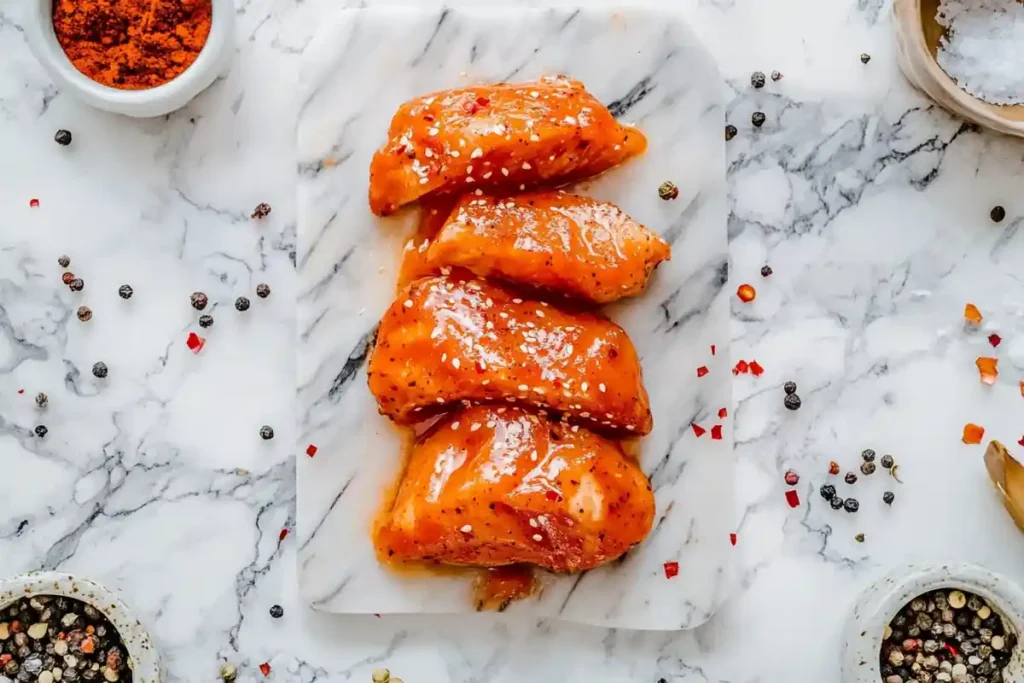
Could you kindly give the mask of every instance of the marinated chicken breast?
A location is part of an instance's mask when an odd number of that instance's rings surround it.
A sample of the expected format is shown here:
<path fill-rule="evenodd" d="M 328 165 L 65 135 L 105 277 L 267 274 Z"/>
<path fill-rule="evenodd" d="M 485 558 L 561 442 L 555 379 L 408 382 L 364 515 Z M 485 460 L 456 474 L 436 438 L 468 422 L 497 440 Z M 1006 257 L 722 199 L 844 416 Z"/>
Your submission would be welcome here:
<path fill-rule="evenodd" d="M 575 428 L 514 407 L 479 406 L 457 412 L 441 421 L 414 446 L 393 505 L 376 528 L 375 541 L 379 556 L 395 561 L 431 561 L 460 565 L 496 566 L 525 562 L 562 573 L 591 569 L 618 557 L 643 540 L 651 530 L 656 506 L 650 483 L 635 461 L 624 454 L 618 444 L 582 428 Z"/>
<path fill-rule="evenodd" d="M 536 82 L 514 84 L 500 83 L 438 92 L 415 98 L 401 105 L 390 124 L 387 143 L 374 154 L 370 170 L 369 206 L 376 215 L 385 215 L 424 196 L 500 189 L 521 190 L 541 184 L 563 183 L 598 174 L 645 150 L 646 138 L 636 129 L 619 124 L 605 107 L 586 91 L 582 83 L 562 77 L 545 77 Z"/>
<path fill-rule="evenodd" d="M 641 435 L 651 431 L 652 418 L 636 351 L 624 330 L 604 317 L 589 313 L 569 313 L 539 301 L 525 299 L 499 285 L 465 276 L 450 275 L 420 279 L 410 285 L 385 314 L 379 325 L 377 342 L 368 367 L 368 383 L 381 412 L 400 424 L 413 424 L 445 409 L 451 403 L 506 401 L 534 405 L 563 413 L 603 431 Z"/>
<path fill-rule="evenodd" d="M 656 234 L 633 220 L 612 204 L 562 192 L 539 192 L 508 197 L 465 195 L 426 251 L 425 265 L 430 267 L 451 266 L 465 267 L 478 275 L 549 290 L 597 303 L 605 303 L 641 293 L 646 287 L 649 276 L 657 265 L 670 257 L 671 247 Z"/>

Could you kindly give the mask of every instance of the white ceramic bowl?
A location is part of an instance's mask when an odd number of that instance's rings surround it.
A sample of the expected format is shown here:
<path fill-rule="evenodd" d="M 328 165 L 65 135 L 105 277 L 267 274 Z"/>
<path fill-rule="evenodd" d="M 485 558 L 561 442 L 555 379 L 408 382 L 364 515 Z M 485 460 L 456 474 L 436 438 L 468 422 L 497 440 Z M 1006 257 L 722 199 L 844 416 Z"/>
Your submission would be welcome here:
<path fill-rule="evenodd" d="M 38 595 L 53 595 L 73 598 L 91 605 L 105 615 L 118 632 L 127 649 L 135 683 L 161 683 L 161 673 L 158 653 L 149 634 L 119 595 L 97 583 L 68 574 L 55 572 L 38 572 L 0 580 L 0 610 L 22 597 Z"/>
<path fill-rule="evenodd" d="M 151 117 L 163 115 L 180 108 L 206 88 L 227 69 L 234 46 L 234 6 L 232 0 L 212 0 L 212 18 L 210 34 L 205 45 L 192 65 L 175 79 L 161 86 L 144 90 L 121 90 L 97 83 L 78 71 L 68 59 L 56 38 L 52 22 L 52 0 L 24 0 L 31 4 L 25 27 L 30 47 L 61 90 L 71 94 L 96 108 L 133 117 Z"/>
<path fill-rule="evenodd" d="M 937 589 L 959 589 L 977 594 L 987 600 L 995 612 L 1001 616 L 1006 626 L 1020 635 L 1024 635 L 1024 591 L 1008 579 L 978 566 L 956 563 L 934 566 L 911 565 L 899 568 L 868 587 L 859 597 L 845 626 L 842 659 L 842 683 L 883 683 L 879 660 L 884 628 L 903 606 L 919 595 Z M 1004 671 L 1004 683 L 1024 683 L 1024 654 L 1018 645 L 1015 656 Z"/>

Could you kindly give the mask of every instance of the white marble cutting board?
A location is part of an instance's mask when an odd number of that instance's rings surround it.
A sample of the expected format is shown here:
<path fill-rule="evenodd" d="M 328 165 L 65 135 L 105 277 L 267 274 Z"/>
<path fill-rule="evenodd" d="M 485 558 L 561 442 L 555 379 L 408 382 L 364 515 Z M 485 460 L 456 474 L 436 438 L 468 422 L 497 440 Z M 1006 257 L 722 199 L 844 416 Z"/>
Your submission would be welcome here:
<path fill-rule="evenodd" d="M 510 612 L 623 628 L 672 629 L 697 627 L 727 598 L 733 524 L 732 418 L 719 419 L 718 410 L 730 406 L 729 316 L 727 278 L 726 191 L 721 86 L 715 65 L 697 39 L 674 15 L 657 11 L 517 10 L 515 12 L 379 10 L 344 11 L 322 27 L 304 54 L 302 80 L 305 94 L 298 127 L 299 192 L 298 217 L 299 330 L 298 389 L 300 424 L 297 503 L 300 589 L 315 609 L 343 613 L 447 613 L 472 611 L 471 574 L 396 574 L 378 565 L 370 538 L 371 523 L 384 491 L 400 472 L 403 437 L 380 415 L 366 385 L 365 362 L 378 319 L 392 301 L 401 247 L 415 220 L 412 211 L 381 221 L 367 207 L 368 165 L 399 103 L 419 93 L 478 82 L 530 79 L 550 72 L 581 79 L 621 120 L 639 125 L 651 143 L 646 155 L 582 187 L 582 191 L 613 202 L 673 243 L 673 259 L 659 268 L 646 295 L 608 311 L 628 331 L 641 356 L 655 421 L 654 432 L 641 443 L 642 466 L 652 479 L 658 507 L 655 528 L 644 544 L 613 565 L 577 576 L 544 575 L 541 594 L 510 606 Z M 678 200 L 660 201 L 656 188 L 666 179 L 680 186 Z M 679 576 L 667 579 L 664 563 L 679 562 Z M 723 439 L 710 439 L 715 424 L 723 424 Z M 695 369 L 703 364 L 711 373 L 698 380 Z M 308 443 L 319 447 L 314 458 L 304 455 Z M 698 439 L 691 421 L 708 430 Z"/>

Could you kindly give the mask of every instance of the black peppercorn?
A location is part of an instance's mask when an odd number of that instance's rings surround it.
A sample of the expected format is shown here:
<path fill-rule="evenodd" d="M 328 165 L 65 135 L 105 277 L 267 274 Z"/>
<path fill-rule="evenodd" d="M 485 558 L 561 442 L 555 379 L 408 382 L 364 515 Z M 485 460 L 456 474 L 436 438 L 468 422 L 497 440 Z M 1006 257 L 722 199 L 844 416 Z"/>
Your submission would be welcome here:
<path fill-rule="evenodd" d="M 821 486 L 820 491 L 820 495 L 826 500 L 830 501 L 836 497 L 836 491 L 833 485 L 826 484 Z"/>
<path fill-rule="evenodd" d="M 63 255 L 58 258 L 58 264 L 63 268 L 69 267 L 70 263 L 70 259 L 67 255 Z"/>
<path fill-rule="evenodd" d="M 42 408 L 46 406 L 48 402 L 48 397 L 45 393 L 41 392 L 35 396 L 35 401 L 38 407 Z"/>
<path fill-rule="evenodd" d="M 772 275 L 773 271 L 771 267 L 766 265 L 762 267 L 760 272 L 762 277 L 768 277 Z"/>
<path fill-rule="evenodd" d="M 990 213 L 991 220 L 997 223 L 1005 219 L 1006 213 L 1004 207 L 998 205 L 993 207 Z"/>
<path fill-rule="evenodd" d="M 873 474 L 876 470 L 876 466 L 874 462 L 863 462 L 859 470 L 865 475 L 869 475 Z"/>
<path fill-rule="evenodd" d="M 866 449 L 861 453 L 862 459 L 866 462 L 872 462 L 875 460 L 876 454 L 873 449 Z"/>
<path fill-rule="evenodd" d="M 756 89 L 763 88 L 766 82 L 766 78 L 764 73 L 759 71 L 755 71 L 751 76 L 751 85 Z"/>
<path fill-rule="evenodd" d="M 256 293 L 258 297 L 266 299 L 270 295 L 271 291 L 270 286 L 264 283 L 259 283 L 256 288 Z M 676 190 L 677 194 L 678 194 L 678 189 Z"/>
<path fill-rule="evenodd" d="M 80 306 L 77 311 L 77 316 L 80 321 L 84 322 L 88 322 L 92 317 L 92 311 L 86 306 Z"/>
<path fill-rule="evenodd" d="M 867 64 L 871 59 L 870 55 L 866 53 L 862 53 L 860 56 L 860 60 L 863 64 Z"/>
<path fill-rule="evenodd" d="M 863 533 L 859 533 L 855 536 L 855 540 L 860 543 L 863 543 L 865 540 L 865 536 Z"/>
<path fill-rule="evenodd" d="M 84 281 L 80 278 L 73 278 L 68 285 L 72 291 L 82 291 L 84 288 Z"/>
<path fill-rule="evenodd" d="M 883 455 L 880 461 L 881 465 L 886 469 L 891 469 L 894 463 L 894 459 L 891 455 L 885 454 L 887 455 Z"/>
<path fill-rule="evenodd" d="M 270 615 L 274 618 L 279 618 L 283 616 L 284 612 L 283 608 L 279 605 L 274 604 L 270 609 Z"/>
<path fill-rule="evenodd" d="M 785 407 L 790 410 L 798 410 L 801 406 L 801 400 L 797 394 L 793 393 L 785 396 L 784 403 Z"/>
<path fill-rule="evenodd" d="M 791 381 L 787 381 L 784 385 L 784 392 L 787 394 L 794 394 L 797 389 L 796 383 Z"/>
<path fill-rule="evenodd" d="M 235 307 L 237 311 L 243 312 L 249 309 L 250 305 L 249 300 L 245 297 L 238 297 L 235 302 Z"/>
<path fill-rule="evenodd" d="M 36 436 L 41 438 L 46 436 L 48 430 L 46 426 L 42 425 L 37 425 L 34 430 Z"/>
<path fill-rule="evenodd" d="M 731 124 L 727 124 L 725 127 L 725 140 L 728 141 L 732 140 L 737 134 L 738 132 L 737 128 Z"/>
<path fill-rule="evenodd" d="M 775 82 L 777 82 L 782 79 L 783 76 L 779 71 L 775 70 L 777 71 L 772 71 L 771 75 L 771 79 Z"/>
<path fill-rule="evenodd" d="M 271 440 L 274 436 L 274 431 L 269 425 L 264 425 L 260 430 L 260 434 L 261 438 L 265 440 Z"/>
<path fill-rule="evenodd" d="M 258 204 L 251 215 L 251 218 L 256 219 L 262 219 L 271 213 L 271 206 L 267 203 L 263 202 L 263 203 Z"/>
<path fill-rule="evenodd" d="M 62 146 L 67 146 L 71 144 L 72 140 L 72 135 L 70 131 L 64 129 L 60 129 L 55 134 L 54 138 L 57 143 Z"/>
<path fill-rule="evenodd" d="M 129 285 L 125 284 L 120 287 L 118 291 L 121 298 L 126 300 L 131 298 L 133 294 L 133 288 Z"/>
<path fill-rule="evenodd" d="M 191 304 L 195 309 L 201 311 L 205 309 L 208 303 L 208 298 L 205 293 L 197 291 L 191 294 L 190 298 Z"/>
<path fill-rule="evenodd" d="M 108 373 L 108 369 L 104 362 L 96 362 L 92 368 L 92 372 L 94 376 L 101 379 L 107 377 Z"/>
<path fill-rule="evenodd" d="M 759 128 L 766 122 L 766 116 L 763 112 L 757 111 L 752 114 L 751 121 L 754 126 Z"/>
<path fill-rule="evenodd" d="M 830 500 L 830 504 L 833 510 L 838 510 L 844 507 L 845 502 L 843 498 L 837 495 Z"/>
<path fill-rule="evenodd" d="M 852 498 L 848 498 L 843 502 L 843 507 L 846 511 L 850 513 L 856 513 L 859 509 L 859 503 L 856 499 Z"/>
<path fill-rule="evenodd" d="M 856 483 L 858 478 L 856 474 L 852 472 L 849 472 L 845 474 L 844 480 L 846 483 L 851 485 Z"/>
<path fill-rule="evenodd" d="M 198 321 L 201 328 L 210 328 L 214 323 L 213 316 L 206 314 L 200 316 Z"/>

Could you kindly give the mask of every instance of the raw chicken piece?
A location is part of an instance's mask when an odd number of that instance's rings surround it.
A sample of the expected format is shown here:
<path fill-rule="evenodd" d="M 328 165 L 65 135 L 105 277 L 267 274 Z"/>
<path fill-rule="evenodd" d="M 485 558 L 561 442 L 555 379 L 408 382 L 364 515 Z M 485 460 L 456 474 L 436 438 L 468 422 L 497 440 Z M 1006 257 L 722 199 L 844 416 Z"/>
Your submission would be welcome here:
<path fill-rule="evenodd" d="M 427 250 L 426 266 L 458 266 L 467 268 L 478 275 L 549 290 L 598 303 L 605 303 L 643 292 L 653 268 L 670 257 L 670 246 L 656 234 L 631 219 L 613 204 L 562 192 L 542 192 L 509 197 L 465 195 Z"/>
<path fill-rule="evenodd" d="M 376 215 L 385 215 L 426 195 L 452 194 L 500 188 L 517 190 L 542 184 L 563 183 L 598 174 L 646 150 L 646 138 L 636 129 L 619 124 L 605 107 L 586 91 L 582 83 L 562 77 L 549 76 L 532 83 L 500 83 L 438 92 L 415 98 L 401 105 L 390 123 L 387 143 L 374 154 L 370 169 L 369 207 Z"/>
<path fill-rule="evenodd" d="M 646 538 L 652 527 L 655 505 L 650 483 L 635 461 L 624 454 L 619 445 L 582 428 L 576 429 L 515 407 L 480 406 L 461 411 L 442 420 L 414 446 L 393 505 L 376 529 L 375 540 L 379 556 L 394 561 L 434 561 L 448 564 L 488 566 L 528 563 L 560 572 L 584 571 L 615 559 Z"/>
<path fill-rule="evenodd" d="M 454 275 L 419 279 L 408 287 L 383 316 L 368 370 L 368 386 L 377 399 L 381 412 L 400 424 L 413 424 L 444 410 L 449 403 L 506 401 L 534 405 L 565 413 L 600 430 L 641 435 L 651 432 L 652 418 L 636 351 L 624 330 L 606 318 L 590 313 L 569 313 L 539 301 L 524 299 L 494 283 Z"/>

